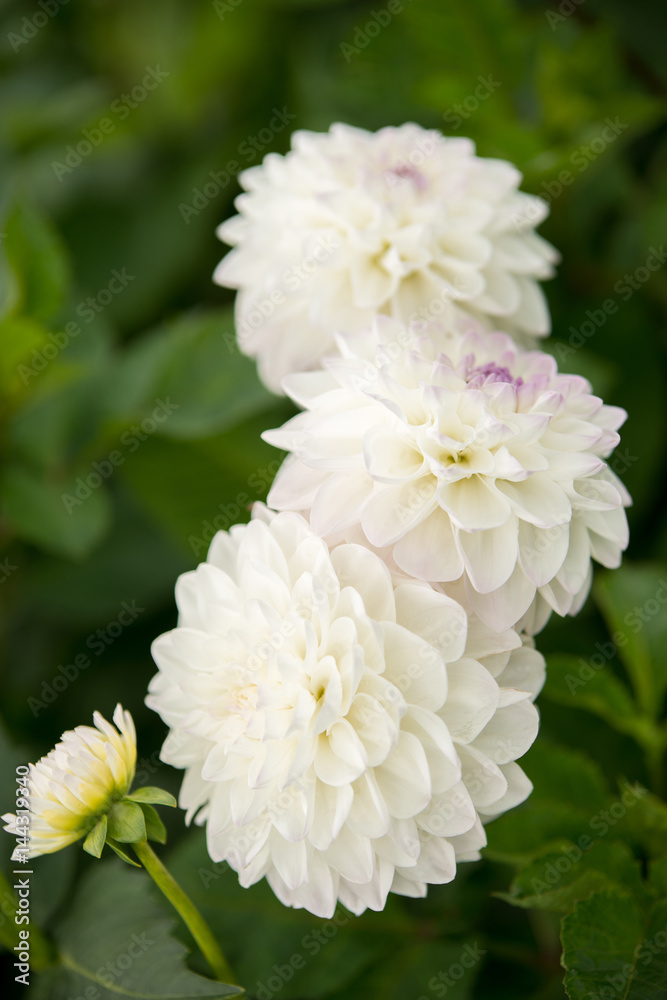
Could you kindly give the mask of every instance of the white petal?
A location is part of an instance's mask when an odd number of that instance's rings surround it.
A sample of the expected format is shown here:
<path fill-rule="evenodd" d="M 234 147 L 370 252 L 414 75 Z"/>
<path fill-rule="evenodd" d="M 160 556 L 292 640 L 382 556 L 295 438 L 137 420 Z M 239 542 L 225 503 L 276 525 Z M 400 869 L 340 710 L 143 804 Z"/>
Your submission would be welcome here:
<path fill-rule="evenodd" d="M 425 476 L 405 484 L 394 486 L 378 486 L 375 493 L 366 501 L 361 517 L 362 528 L 371 544 L 380 547 L 393 544 L 397 541 L 427 515 L 434 505 L 435 489 L 436 485 L 433 476 Z"/>
<path fill-rule="evenodd" d="M 513 626 L 522 616 L 526 611 L 534 598 L 536 588 L 518 565 L 508 581 L 496 591 L 486 594 L 479 594 L 470 586 L 466 585 L 466 593 L 477 615 L 490 627 L 498 631 L 502 631 Z"/>
<path fill-rule="evenodd" d="M 466 531 L 474 531 L 498 527 L 506 523 L 510 517 L 512 510 L 508 501 L 492 486 L 488 485 L 484 477 L 474 475 L 439 488 L 437 500 L 459 528 Z"/>
<path fill-rule="evenodd" d="M 408 703 L 436 711 L 442 706 L 447 694 L 447 675 L 445 666 L 441 656 L 434 647 L 410 631 L 398 625 L 384 623 L 383 628 L 385 639 L 385 670 L 384 675 L 402 694 Z"/>
<path fill-rule="evenodd" d="M 395 605 L 391 577 L 385 563 L 368 549 L 356 544 L 339 545 L 331 552 L 331 560 L 342 586 L 352 586 L 361 594 L 368 615 L 376 621 L 392 621 L 395 617 Z"/>
<path fill-rule="evenodd" d="M 481 593 L 488 593 L 496 590 L 506 583 L 515 569 L 518 553 L 518 526 L 514 518 L 511 522 L 501 527 L 475 532 L 459 531 L 457 537 L 458 543 L 469 579 L 475 590 Z"/>
<path fill-rule="evenodd" d="M 416 815 L 427 805 L 431 795 L 430 774 L 428 764 L 424 750 L 418 739 L 410 733 L 401 733 L 397 746 L 387 760 L 374 772 L 380 791 L 384 797 L 391 815 L 400 819 L 407 819 Z"/>
<path fill-rule="evenodd" d="M 532 783 L 525 774 L 519 765 L 513 762 L 509 762 L 500 768 L 507 782 L 507 791 L 489 810 L 481 811 L 480 815 L 486 820 L 494 817 L 522 803 L 530 794 L 533 787 Z"/>
<path fill-rule="evenodd" d="M 570 502 L 564 490 L 545 475 L 535 474 L 520 482 L 497 481 L 496 486 L 511 503 L 516 513 L 523 519 L 539 527 L 548 528 L 554 525 L 561 525 L 569 523 L 572 511 Z"/>
<path fill-rule="evenodd" d="M 398 541 L 393 552 L 396 563 L 407 574 L 421 580 L 432 581 L 448 581 L 457 579 L 463 571 L 463 562 L 456 546 L 449 516 L 438 507 L 425 520 L 413 527 Z"/>
<path fill-rule="evenodd" d="M 521 567 L 528 579 L 538 587 L 548 583 L 559 571 L 566 557 L 570 541 L 570 528 L 569 524 L 555 525 L 546 529 L 537 528 L 523 519 L 519 524 L 519 551 Z"/>
<path fill-rule="evenodd" d="M 343 718 L 332 727 L 328 735 L 323 734 L 318 737 L 314 761 L 315 771 L 319 779 L 327 784 L 341 786 L 353 781 L 362 774 L 367 766 L 367 756 L 363 745 L 349 723 Z"/>
<path fill-rule="evenodd" d="M 487 808 L 500 800 L 507 790 L 507 781 L 497 765 L 474 745 L 458 745 L 458 750 L 462 765 L 463 782 L 470 795 L 472 802 L 477 809 Z"/>
<path fill-rule="evenodd" d="M 466 643 L 468 628 L 468 618 L 463 608 L 457 602 L 433 589 L 429 586 L 406 583 L 397 585 L 394 594 L 397 620 L 398 624 L 412 631 L 436 648 L 446 662 L 457 660 L 463 653 Z"/>
<path fill-rule="evenodd" d="M 476 810 L 465 782 L 460 781 L 445 793 L 434 795 L 428 805 L 418 818 L 420 828 L 438 837 L 454 837 L 465 833 L 471 829 L 477 818 Z"/>
<path fill-rule="evenodd" d="M 489 672 L 475 660 L 464 658 L 458 662 L 447 666 L 449 689 L 447 699 L 439 714 L 446 724 L 454 740 L 458 743 L 471 743 L 492 719 L 499 703 L 499 686 Z"/>

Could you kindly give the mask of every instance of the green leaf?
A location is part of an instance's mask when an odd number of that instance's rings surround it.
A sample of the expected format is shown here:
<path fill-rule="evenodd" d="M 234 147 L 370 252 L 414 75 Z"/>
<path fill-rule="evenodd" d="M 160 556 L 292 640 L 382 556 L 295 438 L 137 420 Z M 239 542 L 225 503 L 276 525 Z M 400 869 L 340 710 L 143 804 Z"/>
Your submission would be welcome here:
<path fill-rule="evenodd" d="M 571 914 L 565 917 L 562 924 L 563 965 L 567 972 L 564 981 L 570 1000 L 589 1000 L 593 996 L 621 997 L 625 1000 L 663 1000 L 667 969 L 667 902 L 658 903 L 647 914 L 635 899 L 616 892 L 600 892 L 579 903 Z"/>
<path fill-rule="evenodd" d="M 6 470 L 0 488 L 0 497 L 5 514 L 19 537 L 54 553 L 72 558 L 82 558 L 100 541 L 110 524 L 111 508 L 109 497 L 103 486 L 94 489 L 82 488 L 76 479 L 57 482 L 47 480 L 44 476 L 23 465 L 13 465 Z"/>
<path fill-rule="evenodd" d="M 583 658 L 562 654 L 557 654 L 547 657 L 547 678 L 543 694 L 547 698 L 568 708 L 587 710 L 601 717 L 614 729 L 633 738 L 642 746 L 659 742 L 659 733 L 648 718 L 639 712 L 627 687 L 604 665 L 593 665 Z"/>
<path fill-rule="evenodd" d="M 517 864 L 527 864 L 549 845 L 560 851 L 570 842 L 577 842 L 582 835 L 596 834 L 591 825 L 599 814 L 611 802 L 604 780 L 598 767 L 584 754 L 551 744 L 544 738 L 536 742 L 521 763 L 535 787 L 527 802 L 518 808 L 502 815 L 487 827 L 488 845 L 484 853 L 492 859 Z"/>
<path fill-rule="evenodd" d="M 92 868 L 81 882 L 76 896 L 66 915 L 55 928 L 56 943 L 61 954 L 61 965 L 39 978 L 36 995 L 53 1000 L 92 996 L 99 1000 L 115 1000 L 119 997 L 132 997 L 138 1000 L 189 1000 L 196 997 L 221 998 L 239 994 L 238 988 L 214 982 L 190 971 L 185 964 L 187 949 L 171 936 L 175 921 L 166 904 L 154 893 L 149 879 L 143 875 L 121 868 L 115 862 L 105 862 Z"/>
<path fill-rule="evenodd" d="M 579 900 L 587 898 L 593 891 L 614 889 L 621 892 L 630 892 L 639 898 L 644 894 L 639 866 L 628 846 L 620 841 L 594 841 L 592 834 L 583 837 L 576 843 L 565 844 L 562 851 L 547 850 L 521 871 L 513 881 L 509 892 L 495 894 L 509 903 L 528 909 L 535 908 L 564 913 L 570 912 Z"/>
<path fill-rule="evenodd" d="M 144 815 L 147 839 L 163 844 L 167 843 L 167 831 L 156 809 L 152 806 L 146 803 L 141 803 L 140 807 Z"/>
<path fill-rule="evenodd" d="M 111 353 L 109 339 L 101 322 L 96 322 L 69 343 L 57 357 L 50 355 L 45 368 L 38 371 L 28 365 L 20 373 L 27 382 L 28 397 L 23 399 L 21 409 L 14 413 L 7 430 L 7 440 L 12 452 L 22 457 L 28 464 L 47 469 L 66 468 L 72 465 L 72 457 L 94 442 L 100 421 L 100 396 L 111 362 Z M 104 441 L 90 458 L 95 459 L 103 458 L 119 444 L 117 437 L 112 443 Z M 87 474 L 92 471 L 90 466 L 83 471 Z M 84 465 L 85 459 L 81 455 L 80 463 Z"/>
<path fill-rule="evenodd" d="M 122 860 L 126 863 L 134 867 L 140 868 L 142 867 L 124 848 L 121 844 L 115 841 L 107 833 L 106 843 L 117 855 Z"/>
<path fill-rule="evenodd" d="M 110 372 L 107 394 L 109 408 L 118 415 L 136 412 L 148 416 L 162 402 L 168 404 L 168 413 L 159 424 L 159 435 L 179 439 L 198 438 L 220 432 L 271 406 L 276 400 L 259 381 L 254 363 L 239 352 L 235 344 L 233 315 L 230 309 L 185 315 L 168 325 L 146 334 L 126 351 L 116 370 Z"/>
<path fill-rule="evenodd" d="M 192 558 L 204 559 L 215 530 L 227 530 L 236 522 L 247 520 L 251 504 L 257 500 L 263 500 L 282 460 L 281 453 L 261 440 L 260 431 L 282 422 L 275 408 L 225 433 L 199 442 L 166 440 L 155 435 L 119 469 L 119 474 L 137 500 Z"/>
<path fill-rule="evenodd" d="M 168 792 L 158 787 L 152 786 L 145 786 L 135 790 L 124 799 L 142 803 L 157 804 L 175 807 L 177 806 L 177 801 L 175 797 Z"/>
<path fill-rule="evenodd" d="M 146 839 L 146 827 L 142 810 L 138 804 L 124 800 L 114 804 L 109 813 L 108 822 L 109 836 L 115 841 L 123 843 L 135 843 Z"/>
<path fill-rule="evenodd" d="M 38 351 L 47 341 L 47 331 L 38 321 L 26 316 L 13 316 L 0 322 L 0 391 L 4 394 L 19 394 L 29 388 L 33 374 L 29 367 L 34 351 Z"/>
<path fill-rule="evenodd" d="M 667 658 L 663 655 L 667 636 L 667 569 L 663 564 L 625 565 L 617 572 L 603 574 L 598 578 L 594 594 L 608 624 L 612 644 L 625 664 L 630 675 L 637 700 L 646 714 L 654 718 L 658 716 L 667 686 Z"/>
<path fill-rule="evenodd" d="M 16 278 L 19 290 L 19 306 L 21 310 L 36 319 L 45 321 L 52 318 L 64 302 L 69 280 L 69 269 L 63 242 L 49 222 L 30 203 L 17 203 L 6 220 L 6 256 Z"/>
<path fill-rule="evenodd" d="M 667 856 L 667 804 L 652 793 L 645 791 L 634 807 L 627 812 L 623 819 L 623 834 L 652 858 L 662 858 Z"/>
<path fill-rule="evenodd" d="M 107 834 L 107 815 L 105 814 L 87 836 L 83 843 L 83 849 L 88 853 L 97 858 L 101 857 Z"/>

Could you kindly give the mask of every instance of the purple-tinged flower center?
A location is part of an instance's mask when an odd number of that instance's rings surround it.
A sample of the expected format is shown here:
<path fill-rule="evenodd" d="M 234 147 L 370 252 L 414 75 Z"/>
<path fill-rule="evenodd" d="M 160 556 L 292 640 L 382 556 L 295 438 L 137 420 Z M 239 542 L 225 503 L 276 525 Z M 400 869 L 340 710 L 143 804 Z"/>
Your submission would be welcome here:
<path fill-rule="evenodd" d="M 494 362 L 490 362 L 476 367 L 469 370 L 467 377 L 468 384 L 472 385 L 476 388 L 480 388 L 485 385 L 501 382 L 508 383 L 517 387 L 523 385 L 524 381 L 521 377 L 514 378 L 507 367 L 499 365 Z"/>
<path fill-rule="evenodd" d="M 428 185 L 428 180 L 414 165 L 404 162 L 390 169 L 388 172 L 396 177 L 405 180 L 411 180 L 419 191 L 424 190 Z"/>

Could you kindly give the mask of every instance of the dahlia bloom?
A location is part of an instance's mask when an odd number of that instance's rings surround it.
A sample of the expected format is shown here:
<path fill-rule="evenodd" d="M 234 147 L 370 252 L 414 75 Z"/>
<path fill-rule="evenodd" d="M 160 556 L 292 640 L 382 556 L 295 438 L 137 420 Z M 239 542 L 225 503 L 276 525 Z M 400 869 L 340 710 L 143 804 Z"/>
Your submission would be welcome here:
<path fill-rule="evenodd" d="M 228 861 L 246 887 L 265 877 L 281 902 L 330 918 L 338 900 L 355 913 L 383 908 L 389 891 L 423 897 L 428 883 L 444 883 L 454 878 L 457 860 L 473 860 L 486 842 L 482 822 L 524 800 L 532 787 L 515 760 L 529 748 L 537 732 L 538 716 L 532 702 L 544 679 L 544 659 L 512 630 L 496 635 L 447 596 L 417 582 L 393 581 L 385 563 L 366 547 L 343 543 L 331 551 L 298 514 L 271 512 L 257 504 L 254 521 L 215 535 L 206 563 L 178 578 L 179 627 L 155 640 L 153 652 L 159 671 L 150 684 L 147 702 L 170 727 L 161 759 L 186 771 L 179 799 L 189 821 L 206 824 L 208 849 L 213 861 Z"/>
<path fill-rule="evenodd" d="M 264 436 L 268 442 L 292 452 L 279 471 L 267 501 L 274 509 L 308 513 L 312 530 L 332 542 L 342 537 L 372 545 L 400 573 L 441 586 L 455 597 L 463 592 L 473 611 L 492 628 L 525 627 L 532 633 L 542 627 L 552 609 L 562 615 L 576 612 L 586 598 L 591 582 L 591 557 L 607 567 L 617 566 L 629 539 L 624 508 L 631 501 L 621 483 L 604 461 L 620 439 L 616 431 L 627 415 L 622 409 L 604 405 L 583 377 L 560 374 L 552 356 L 518 348 L 506 334 L 474 330 L 462 335 L 419 323 L 408 329 L 381 317 L 370 331 L 338 342 L 341 354 L 325 360 L 325 371 L 294 374 L 283 381 L 286 391 L 305 411 Z"/>
<path fill-rule="evenodd" d="M 538 281 L 551 277 L 558 256 L 553 247 L 535 233 L 534 227 L 546 217 L 549 208 L 543 200 L 517 191 L 522 175 L 507 161 L 476 157 L 474 144 L 466 138 L 449 138 L 413 124 L 384 128 L 376 133 L 335 123 L 328 133 L 295 132 L 288 155 L 268 154 L 263 163 L 239 175 L 245 192 L 235 201 L 239 214 L 220 225 L 217 235 L 234 248 L 220 263 L 213 278 L 218 284 L 239 290 L 236 308 L 239 348 L 258 360 L 260 377 L 274 392 L 280 392 L 283 375 L 318 366 L 321 357 L 335 349 L 334 333 L 365 328 L 376 314 L 388 314 L 404 322 L 439 317 L 449 325 L 470 314 L 519 338 L 547 335 L 550 327 L 548 309 Z"/>
<path fill-rule="evenodd" d="M 15 814 L 4 814 L 5 831 L 18 837 L 26 833 L 30 848 L 26 853 L 19 847 L 14 853 L 13 860 L 20 860 L 21 855 L 30 858 L 55 852 L 85 837 L 113 805 L 127 794 L 133 781 L 136 763 L 136 733 L 131 715 L 118 704 L 113 715 L 114 727 L 96 711 L 93 716 L 95 728 L 83 725 L 64 733 L 56 747 L 35 764 L 30 764 L 26 796 L 29 813 L 26 823 Z"/>

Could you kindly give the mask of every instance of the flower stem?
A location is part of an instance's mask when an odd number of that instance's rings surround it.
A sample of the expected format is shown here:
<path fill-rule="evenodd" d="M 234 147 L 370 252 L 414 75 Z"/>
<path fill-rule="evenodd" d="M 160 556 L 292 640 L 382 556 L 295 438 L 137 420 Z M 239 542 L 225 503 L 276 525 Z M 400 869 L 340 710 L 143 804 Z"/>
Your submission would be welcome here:
<path fill-rule="evenodd" d="M 147 842 L 147 841 L 132 844 L 135 853 L 160 890 L 175 908 L 188 928 L 217 979 L 223 983 L 238 985 L 236 980 L 212 932 L 193 903 L 171 875 Z"/>

